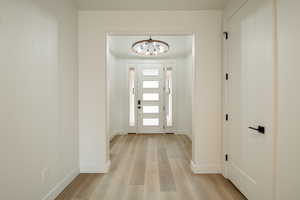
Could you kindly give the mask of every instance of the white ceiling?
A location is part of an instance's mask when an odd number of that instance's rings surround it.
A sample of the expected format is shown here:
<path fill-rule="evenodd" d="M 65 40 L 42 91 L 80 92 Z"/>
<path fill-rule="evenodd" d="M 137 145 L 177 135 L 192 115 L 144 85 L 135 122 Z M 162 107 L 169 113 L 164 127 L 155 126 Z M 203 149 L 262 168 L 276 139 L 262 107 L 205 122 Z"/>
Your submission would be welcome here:
<path fill-rule="evenodd" d="M 223 9 L 225 4 L 228 0 L 150 0 L 94 0 L 77 0 L 78 6 L 80 10 L 195 10 L 218 9 Z"/>
<path fill-rule="evenodd" d="M 159 56 L 155 56 L 147 57 L 145 58 L 156 59 L 170 59 L 178 57 L 187 55 L 192 52 L 192 44 L 193 39 L 192 36 L 158 36 L 152 35 L 152 39 L 158 40 L 162 40 L 168 43 L 170 47 L 170 51 L 166 53 Z M 122 58 L 137 59 L 143 59 L 146 57 L 136 55 L 136 54 L 132 52 L 131 48 L 133 43 L 139 40 L 142 40 L 149 39 L 149 36 L 110 36 L 109 39 L 109 44 L 110 52 L 114 55 Z"/>

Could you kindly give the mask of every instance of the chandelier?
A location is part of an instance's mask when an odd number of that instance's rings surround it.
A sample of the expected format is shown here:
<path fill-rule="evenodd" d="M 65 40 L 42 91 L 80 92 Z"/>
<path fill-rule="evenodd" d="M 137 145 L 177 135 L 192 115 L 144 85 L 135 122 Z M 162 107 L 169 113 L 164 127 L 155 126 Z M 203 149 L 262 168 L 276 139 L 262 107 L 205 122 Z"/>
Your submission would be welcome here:
<path fill-rule="evenodd" d="M 157 40 L 153 40 L 150 35 L 150 38 L 147 40 L 143 40 L 135 42 L 132 46 L 132 50 L 135 54 L 143 56 L 156 56 L 161 54 L 166 53 L 169 51 L 169 44 L 163 41 Z"/>

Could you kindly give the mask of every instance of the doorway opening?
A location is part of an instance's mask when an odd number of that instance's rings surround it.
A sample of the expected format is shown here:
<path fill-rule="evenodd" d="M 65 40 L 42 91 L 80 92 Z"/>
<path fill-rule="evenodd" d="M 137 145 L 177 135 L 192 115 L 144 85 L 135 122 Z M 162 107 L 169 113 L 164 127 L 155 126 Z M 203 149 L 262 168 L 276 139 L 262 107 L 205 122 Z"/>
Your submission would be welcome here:
<path fill-rule="evenodd" d="M 176 134 L 184 135 L 192 141 L 193 140 L 192 119 L 194 72 L 194 34 L 176 35 L 132 35 L 108 34 L 107 39 L 107 119 L 108 141 L 112 140 L 115 136 L 131 134 Z M 154 40 L 162 41 L 169 45 L 169 51 L 158 55 L 140 55 L 135 52 L 132 47 L 138 41 L 146 40 L 150 37 Z"/>

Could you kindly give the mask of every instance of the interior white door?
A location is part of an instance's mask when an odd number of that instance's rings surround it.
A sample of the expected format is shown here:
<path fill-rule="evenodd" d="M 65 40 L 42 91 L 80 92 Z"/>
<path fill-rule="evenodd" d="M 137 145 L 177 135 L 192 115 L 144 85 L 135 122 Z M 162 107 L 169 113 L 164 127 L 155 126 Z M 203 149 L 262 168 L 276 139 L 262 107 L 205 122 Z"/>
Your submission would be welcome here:
<path fill-rule="evenodd" d="M 252 0 L 245 4 L 228 22 L 229 27 L 228 54 L 229 75 L 228 86 L 229 109 L 228 148 L 229 159 L 228 164 L 228 177 L 240 190 L 249 200 L 273 200 L 273 175 L 274 169 L 273 164 L 274 158 L 273 149 L 274 135 L 273 131 L 274 113 L 274 53 L 273 49 L 274 45 L 273 20 L 273 1 L 269 0 Z M 259 126 L 265 127 L 265 133 L 254 130 L 259 128 Z"/>
<path fill-rule="evenodd" d="M 164 84 L 163 77 L 164 79 L 163 73 L 164 73 L 162 65 L 138 65 L 138 86 L 137 105 L 138 115 L 137 119 L 138 129 L 138 133 L 164 133 L 164 125 L 165 121 L 164 114 L 164 97 L 163 92 Z"/>

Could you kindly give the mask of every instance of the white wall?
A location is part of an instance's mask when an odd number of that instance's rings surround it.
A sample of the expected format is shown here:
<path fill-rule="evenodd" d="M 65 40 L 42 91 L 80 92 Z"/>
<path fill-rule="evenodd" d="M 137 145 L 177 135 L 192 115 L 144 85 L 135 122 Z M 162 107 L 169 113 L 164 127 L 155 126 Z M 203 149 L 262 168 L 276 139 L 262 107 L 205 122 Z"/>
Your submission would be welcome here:
<path fill-rule="evenodd" d="M 193 70 L 193 58 L 191 53 L 189 55 L 182 57 L 177 58 L 176 61 L 175 74 L 174 72 L 175 78 L 175 85 L 176 85 L 174 98 L 175 102 L 174 114 L 175 124 L 174 130 L 179 133 L 186 134 L 192 139 L 192 92 Z"/>
<path fill-rule="evenodd" d="M 109 91 L 109 112 L 110 116 L 109 126 L 110 140 L 116 135 L 125 133 L 127 130 L 126 124 L 127 115 L 128 99 L 127 78 L 128 74 L 127 69 L 127 65 L 119 58 L 110 53 L 108 55 L 108 66 L 107 70 L 109 71 L 109 79 L 108 83 L 110 83 L 108 93 Z"/>
<path fill-rule="evenodd" d="M 229 18 L 235 14 L 245 3 L 247 3 L 248 0 L 228 0 L 226 5 L 224 9 L 224 13 L 223 18 L 225 20 Z"/>
<path fill-rule="evenodd" d="M 54 199 L 55 195 L 79 173 L 78 162 L 77 107 L 77 12 L 72 0 L 53 0 L 49 1 L 35 0 L 1 0 L 0 5 L 0 82 L 1 99 L 0 110 L 0 166 L 0 199 L 13 200 L 29 200 Z"/>
<path fill-rule="evenodd" d="M 196 11 L 190 12 L 184 11 L 166 12 L 168 11 L 150 12 L 125 12 L 109 11 L 105 12 L 97 11 L 79 11 L 79 103 L 80 157 L 80 162 L 81 170 L 86 171 L 105 171 L 107 161 L 109 160 L 108 153 L 109 128 L 106 119 L 106 85 L 106 35 L 108 32 L 123 33 L 172 33 L 195 33 L 196 39 L 196 60 L 194 98 L 193 97 L 194 109 L 193 115 L 194 147 L 193 152 L 194 170 L 198 172 L 219 172 L 221 163 L 221 37 L 222 11 Z"/>
<path fill-rule="evenodd" d="M 300 80 L 300 69 L 299 50 L 300 42 L 299 38 L 300 34 L 300 15 L 299 11 L 300 7 L 300 1 L 292 0 L 277 0 L 277 16 L 278 22 L 277 26 L 278 40 L 278 126 L 277 149 L 277 169 L 276 194 L 277 200 L 287 199 L 292 200 L 296 200 L 300 199 L 299 183 L 300 177 L 299 173 L 300 165 L 300 144 L 300 125 L 299 121 L 300 107 L 300 96 L 299 92 Z"/>

